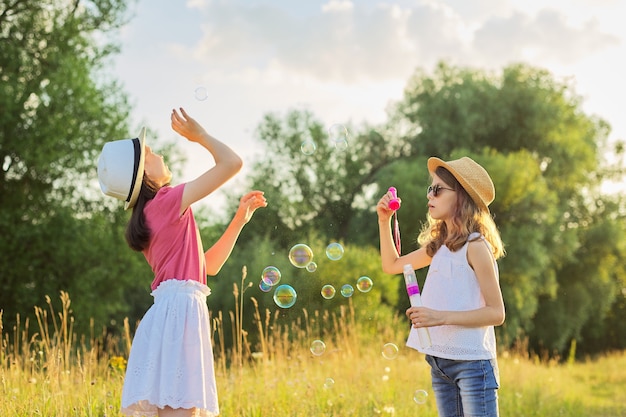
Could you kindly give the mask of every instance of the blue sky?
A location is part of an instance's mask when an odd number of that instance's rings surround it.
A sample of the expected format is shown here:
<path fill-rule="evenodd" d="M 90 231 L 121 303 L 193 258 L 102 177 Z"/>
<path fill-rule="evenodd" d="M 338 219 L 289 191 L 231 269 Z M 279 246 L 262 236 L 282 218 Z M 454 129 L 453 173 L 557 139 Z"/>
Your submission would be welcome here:
<path fill-rule="evenodd" d="M 384 121 L 388 104 L 400 98 L 406 81 L 417 67 L 430 71 L 439 60 L 445 59 L 454 64 L 497 70 L 513 62 L 521 61 L 550 70 L 557 77 L 573 80 L 578 93 L 583 96 L 585 112 L 602 117 L 612 125 L 611 140 L 626 139 L 626 30 L 623 20 L 626 15 L 626 2 L 618 0 L 413 0 L 382 1 L 360 0 L 274 0 L 194 0 L 176 2 L 161 0 L 139 0 L 133 10 L 134 18 L 121 32 L 122 52 L 114 62 L 115 76 L 123 82 L 134 106 L 133 121 L 136 126 L 147 125 L 158 133 L 156 141 L 176 139 L 169 126 L 170 108 L 182 106 L 205 125 L 208 131 L 230 145 L 248 161 L 261 156 L 253 130 L 268 111 L 282 113 L 291 108 L 306 108 L 324 123 L 378 123 Z M 191 179 L 205 170 L 209 159 L 197 146 L 180 140 L 181 148 L 189 156 L 180 181 Z M 195 90 L 201 85 L 209 94 L 206 100 L 197 100 Z M 221 205 L 219 196 L 207 204 Z"/>

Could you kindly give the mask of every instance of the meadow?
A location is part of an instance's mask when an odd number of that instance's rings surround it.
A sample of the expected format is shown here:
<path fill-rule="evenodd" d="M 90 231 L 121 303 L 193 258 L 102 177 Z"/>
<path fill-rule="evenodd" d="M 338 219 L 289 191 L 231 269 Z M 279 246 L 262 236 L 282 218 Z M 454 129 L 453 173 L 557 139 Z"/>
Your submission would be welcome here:
<path fill-rule="evenodd" d="M 403 318 L 362 317 L 348 304 L 336 314 L 301 311 L 298 320 L 287 322 L 280 311 L 261 311 L 253 298 L 255 321 L 248 329 L 241 322 L 243 304 L 225 317 L 218 313 L 213 319 L 216 372 L 222 417 L 388 416 L 437 416 L 431 385 L 429 369 L 421 354 L 404 346 L 407 325 Z M 11 329 L 2 329 L 2 343 L 0 351 L 0 416 L 14 417 L 31 416 L 120 416 L 119 407 L 126 360 L 134 326 L 125 321 L 117 337 L 93 330 L 89 335 L 74 335 L 69 294 L 61 293 L 61 306 L 47 298 L 47 306 L 35 309 L 36 323 L 24 320 Z M 501 382 L 500 405 L 501 416 L 533 416 L 597 417 L 626 416 L 626 352 L 618 352 L 582 361 L 549 359 L 528 355 L 524 345 L 514 350 L 500 352 L 499 361 Z M 234 334 L 233 348 L 224 344 L 226 330 Z M 234 297 L 241 297 L 235 285 Z"/>

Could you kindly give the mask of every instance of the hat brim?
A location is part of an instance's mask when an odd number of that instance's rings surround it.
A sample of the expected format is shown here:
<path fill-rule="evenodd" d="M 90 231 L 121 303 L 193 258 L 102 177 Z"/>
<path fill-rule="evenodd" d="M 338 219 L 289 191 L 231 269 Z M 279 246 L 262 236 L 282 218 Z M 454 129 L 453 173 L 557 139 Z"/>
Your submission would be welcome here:
<path fill-rule="evenodd" d="M 487 212 L 489 212 L 489 208 L 476 189 L 453 167 L 449 164 L 439 158 L 435 157 L 428 158 L 427 166 L 429 171 L 432 176 L 435 172 L 438 167 L 442 167 L 449 171 L 461 185 L 466 192 L 467 192 L 478 207 Z"/>
<path fill-rule="evenodd" d="M 145 160 L 145 145 L 146 129 L 147 128 L 143 127 L 138 137 L 140 145 L 140 153 L 138 166 L 137 173 L 134 184 L 132 186 L 132 191 L 130 199 L 125 203 L 124 209 L 126 210 L 132 208 L 136 203 L 141 187 L 143 180 Z"/>

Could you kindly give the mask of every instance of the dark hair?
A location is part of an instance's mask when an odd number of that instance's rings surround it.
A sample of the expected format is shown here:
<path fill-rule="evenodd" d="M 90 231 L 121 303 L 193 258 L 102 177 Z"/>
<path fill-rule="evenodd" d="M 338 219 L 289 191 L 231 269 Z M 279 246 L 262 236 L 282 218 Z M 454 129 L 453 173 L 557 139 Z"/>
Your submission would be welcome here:
<path fill-rule="evenodd" d="M 139 194 L 136 203 L 133 208 L 131 216 L 126 228 L 125 237 L 128 244 L 134 251 L 143 251 L 148 245 L 151 236 L 151 232 L 146 222 L 144 214 L 144 209 L 147 202 L 153 199 L 157 193 L 160 187 L 144 175 Z"/>

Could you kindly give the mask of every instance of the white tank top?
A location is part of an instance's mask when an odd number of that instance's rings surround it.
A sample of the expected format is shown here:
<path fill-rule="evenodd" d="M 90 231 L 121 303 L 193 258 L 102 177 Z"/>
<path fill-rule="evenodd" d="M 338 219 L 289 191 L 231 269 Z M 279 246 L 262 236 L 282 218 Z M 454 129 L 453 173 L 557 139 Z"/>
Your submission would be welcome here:
<path fill-rule="evenodd" d="M 459 251 L 452 252 L 444 244 L 433 257 L 427 275 L 421 297 L 423 305 L 434 310 L 455 311 L 464 311 L 477 309 L 485 306 L 485 302 L 478 283 L 475 273 L 469 265 L 467 259 L 468 242 Z M 417 330 L 412 327 L 406 345 L 428 355 L 455 360 L 473 360 L 492 359 L 496 358 L 496 347 L 494 326 L 476 327 L 468 327 L 453 325 L 428 327 L 432 344 L 429 348 L 421 348 L 419 341 Z M 468 241 L 478 238 L 479 233 L 473 233 L 468 237 Z M 494 259 L 497 279 L 499 274 L 497 264 Z M 479 237 L 484 241 L 488 245 L 483 236 Z"/>

